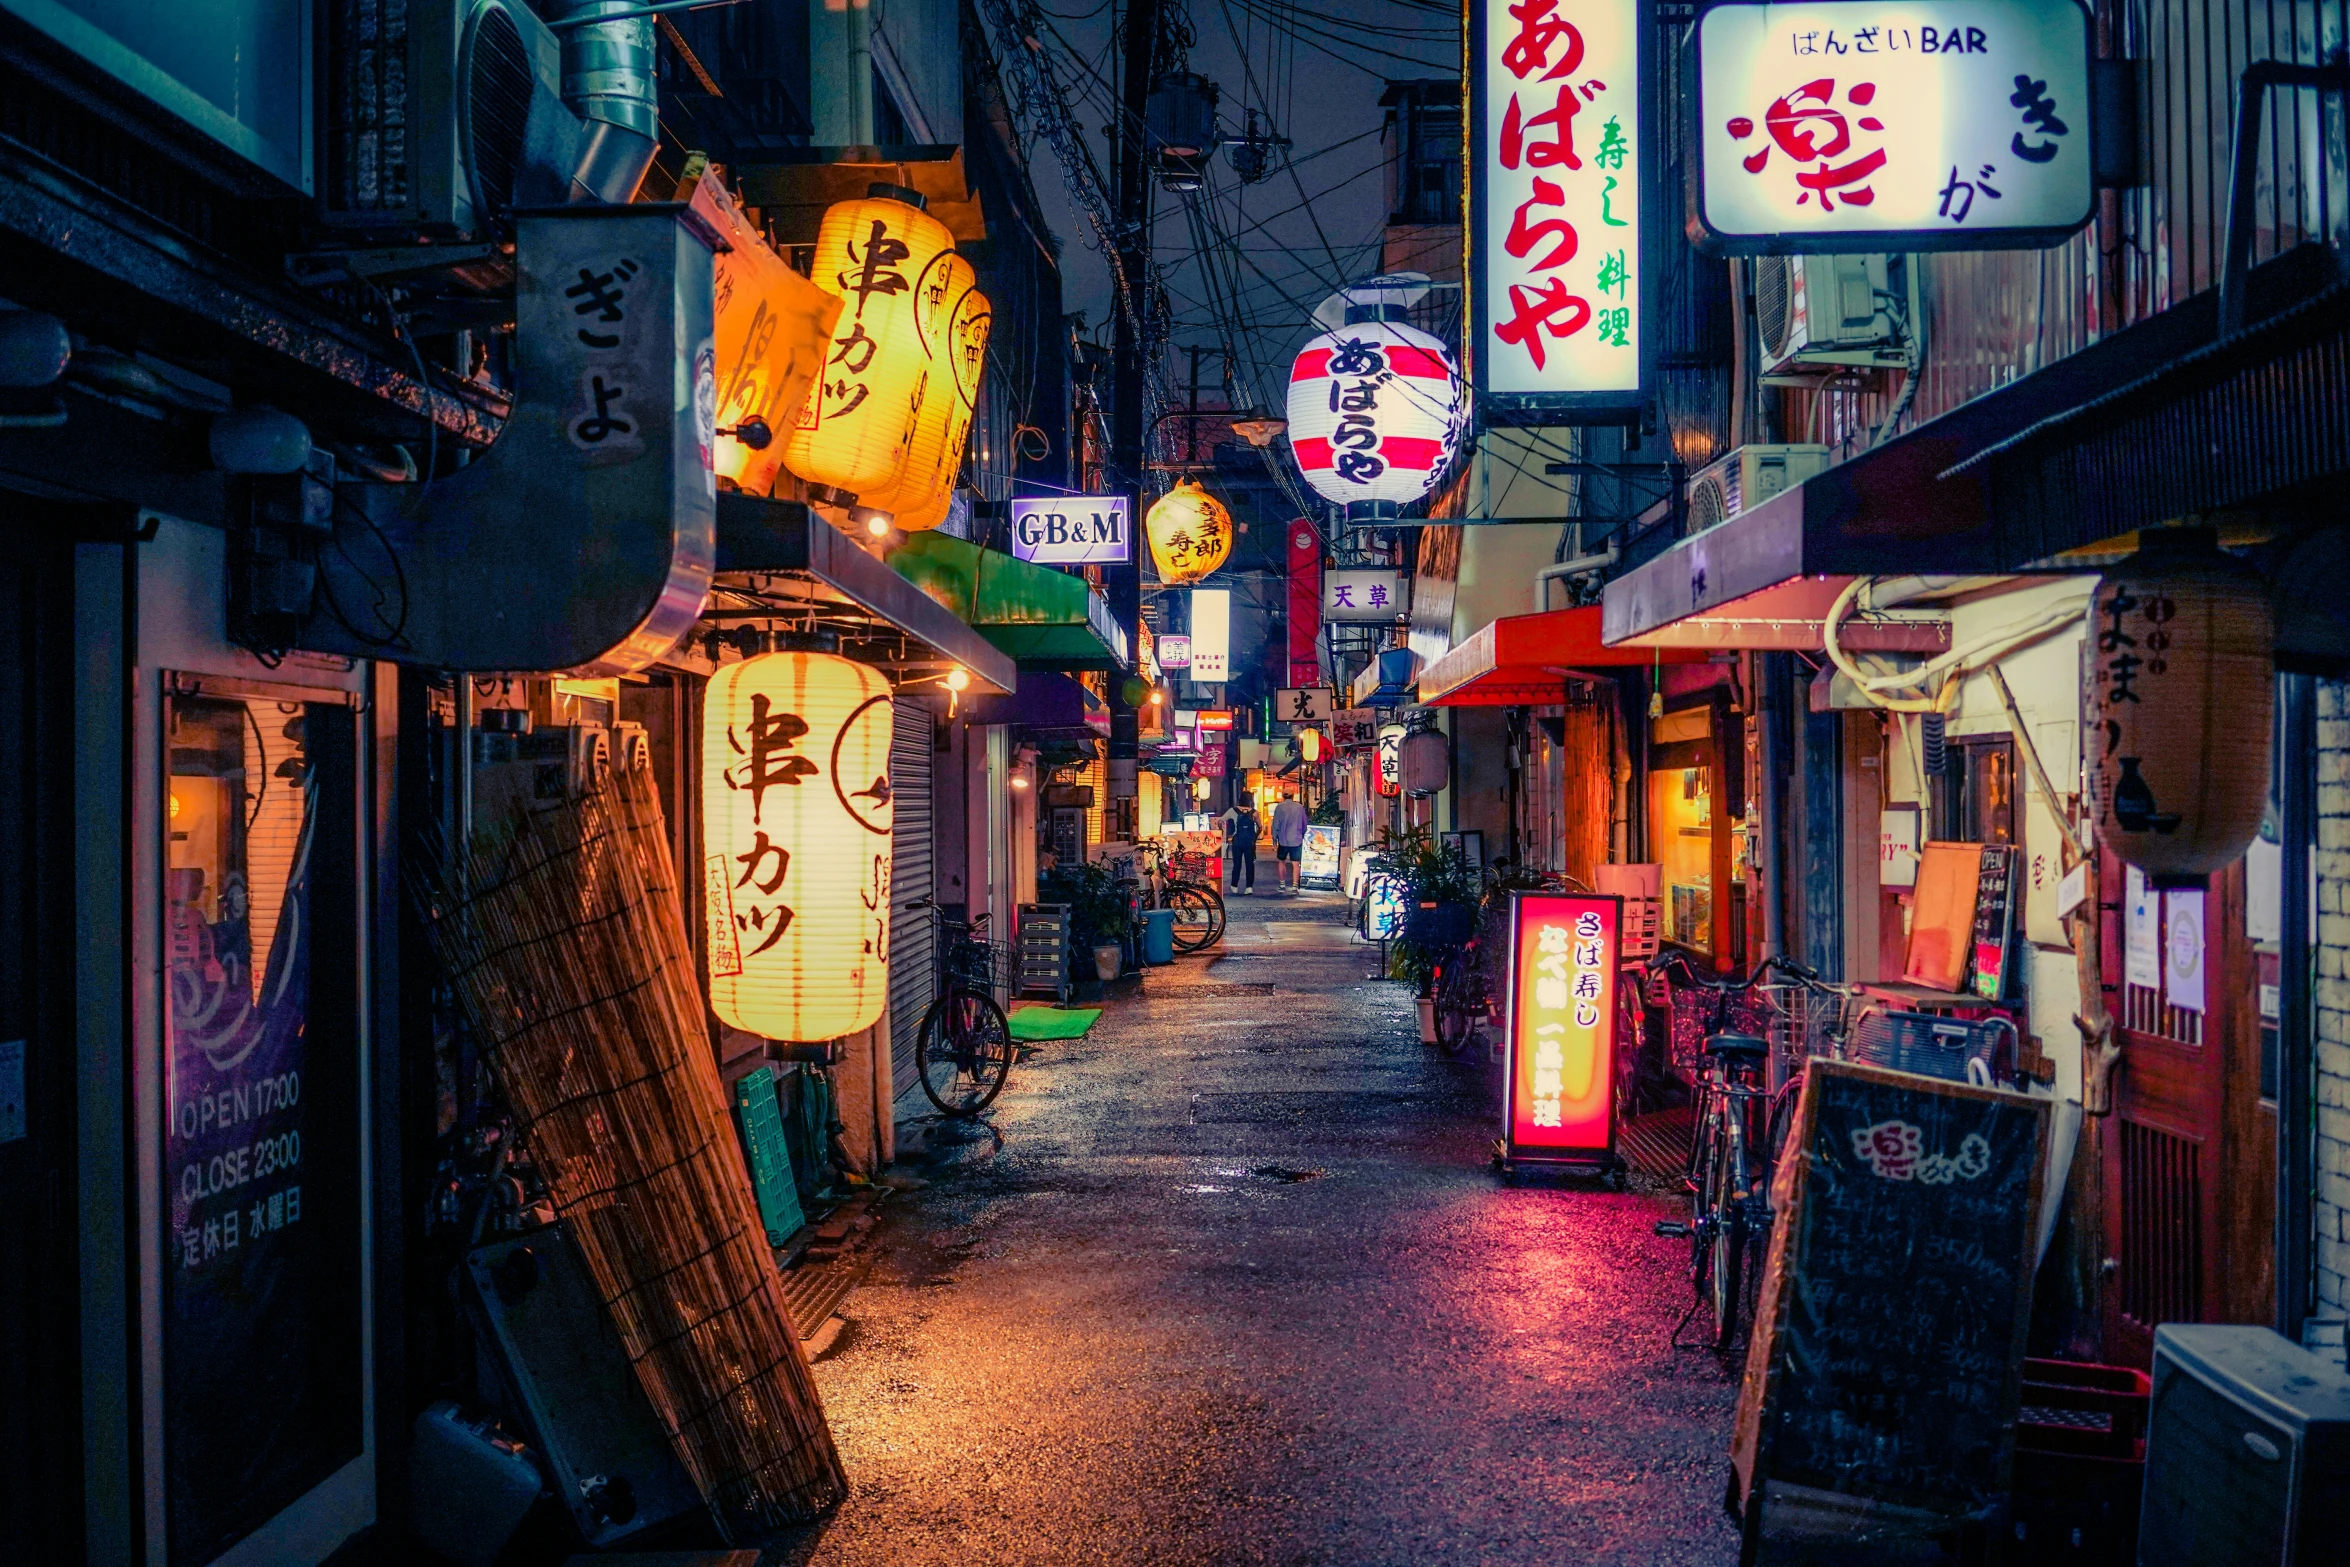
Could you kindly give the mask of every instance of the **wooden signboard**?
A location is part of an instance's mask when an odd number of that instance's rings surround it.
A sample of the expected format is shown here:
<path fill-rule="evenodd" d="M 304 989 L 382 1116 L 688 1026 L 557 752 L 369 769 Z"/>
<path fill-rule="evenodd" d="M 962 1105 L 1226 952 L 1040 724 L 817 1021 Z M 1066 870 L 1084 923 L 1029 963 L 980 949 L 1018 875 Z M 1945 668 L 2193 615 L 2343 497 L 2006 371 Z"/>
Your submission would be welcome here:
<path fill-rule="evenodd" d="M 2007 1486 L 2029 1313 L 2050 1101 L 1817 1058 L 1808 1064 L 1795 1141 L 1775 1184 L 1770 1251 L 1741 1387 L 1732 1450 L 1751 1558 L 1760 1538 L 1765 1483 L 1772 1480 L 1954 1516 L 1980 1509 Z"/>
<path fill-rule="evenodd" d="M 1942 992 L 1956 992 L 1964 979 L 1971 950 L 1981 863 L 1981 844 L 1932 841 L 1924 846 L 1917 875 L 1903 980 Z"/>
<path fill-rule="evenodd" d="M 2004 1000 L 2012 989 L 2016 941 L 2018 903 L 2022 890 L 2016 879 L 2017 852 L 2011 845 L 1985 844 L 1980 853 L 1974 926 L 1972 936 L 1972 990 L 1984 999 Z"/>

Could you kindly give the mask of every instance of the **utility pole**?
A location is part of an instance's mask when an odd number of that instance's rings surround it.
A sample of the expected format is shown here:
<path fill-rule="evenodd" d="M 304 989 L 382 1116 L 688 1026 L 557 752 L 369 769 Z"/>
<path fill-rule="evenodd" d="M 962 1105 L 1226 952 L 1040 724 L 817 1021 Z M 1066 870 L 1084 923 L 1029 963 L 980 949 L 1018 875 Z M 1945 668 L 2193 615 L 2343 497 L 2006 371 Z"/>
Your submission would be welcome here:
<path fill-rule="evenodd" d="M 1117 130 L 1118 175 L 1116 216 L 1120 272 L 1128 292 L 1114 316 L 1111 464 L 1121 485 L 1131 485 L 1136 496 L 1133 559 L 1105 570 L 1108 608 L 1139 649 L 1141 513 L 1144 480 L 1145 316 L 1149 307 L 1151 239 L 1147 110 L 1161 17 L 1160 0 L 1127 0 L 1122 40 L 1124 70 Z M 1138 712 L 1123 699 L 1122 681 L 1113 681 L 1109 694 L 1109 779 L 1112 796 L 1137 789 Z"/>

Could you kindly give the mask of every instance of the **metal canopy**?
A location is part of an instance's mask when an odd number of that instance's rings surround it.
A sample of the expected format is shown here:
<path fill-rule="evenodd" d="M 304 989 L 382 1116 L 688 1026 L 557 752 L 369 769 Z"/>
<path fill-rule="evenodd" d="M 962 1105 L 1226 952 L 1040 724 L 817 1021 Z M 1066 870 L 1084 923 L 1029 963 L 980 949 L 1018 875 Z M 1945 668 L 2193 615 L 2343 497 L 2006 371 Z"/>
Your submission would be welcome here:
<path fill-rule="evenodd" d="M 900 576 L 959 617 L 1027 671 L 1121 671 L 1129 667 L 1128 640 L 1103 600 L 1082 578 L 1041 566 L 939 532 L 913 533 L 891 551 L 887 564 Z"/>
<path fill-rule="evenodd" d="M 1610 647 L 1602 639 L 1602 611 L 1597 605 L 1498 618 L 1421 671 L 1418 700 L 1428 706 L 1544 705 L 1562 700 L 1564 680 L 1578 672 L 1662 663 L 1702 663 L 1709 657 L 1705 652 L 1677 648 L 1667 651 Z"/>
<path fill-rule="evenodd" d="M 1014 692 L 1018 683 L 1014 661 L 978 632 L 802 504 L 723 490 L 718 496 L 715 573 L 791 578 L 813 589 L 819 602 L 850 606 L 961 665 L 972 675 L 973 691 Z"/>

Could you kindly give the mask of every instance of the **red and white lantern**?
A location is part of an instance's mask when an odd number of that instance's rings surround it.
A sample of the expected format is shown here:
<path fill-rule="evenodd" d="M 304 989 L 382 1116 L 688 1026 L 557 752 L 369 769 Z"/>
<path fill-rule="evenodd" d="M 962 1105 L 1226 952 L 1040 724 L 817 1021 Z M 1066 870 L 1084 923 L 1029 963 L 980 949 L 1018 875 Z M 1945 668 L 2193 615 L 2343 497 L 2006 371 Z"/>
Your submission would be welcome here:
<path fill-rule="evenodd" d="M 1462 375 L 1452 353 L 1441 340 L 1398 319 L 1403 309 L 1392 304 L 1350 308 L 1348 324 L 1316 335 L 1296 357 L 1287 398 L 1288 433 L 1303 476 L 1320 495 L 1340 504 L 1379 502 L 1402 505 L 1419 499 L 1444 479 L 1463 438 L 1467 401 Z"/>

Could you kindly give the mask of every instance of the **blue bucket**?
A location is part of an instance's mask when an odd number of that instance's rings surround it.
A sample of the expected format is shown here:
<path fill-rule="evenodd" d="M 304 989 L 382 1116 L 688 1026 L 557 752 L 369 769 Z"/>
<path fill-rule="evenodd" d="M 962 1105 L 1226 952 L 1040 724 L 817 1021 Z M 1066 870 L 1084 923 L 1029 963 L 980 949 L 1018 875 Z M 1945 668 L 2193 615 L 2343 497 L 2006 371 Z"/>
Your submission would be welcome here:
<path fill-rule="evenodd" d="M 1174 955 L 1174 934 L 1176 911 L 1169 909 L 1144 911 L 1144 959 L 1147 964 L 1162 965 L 1172 963 Z"/>

